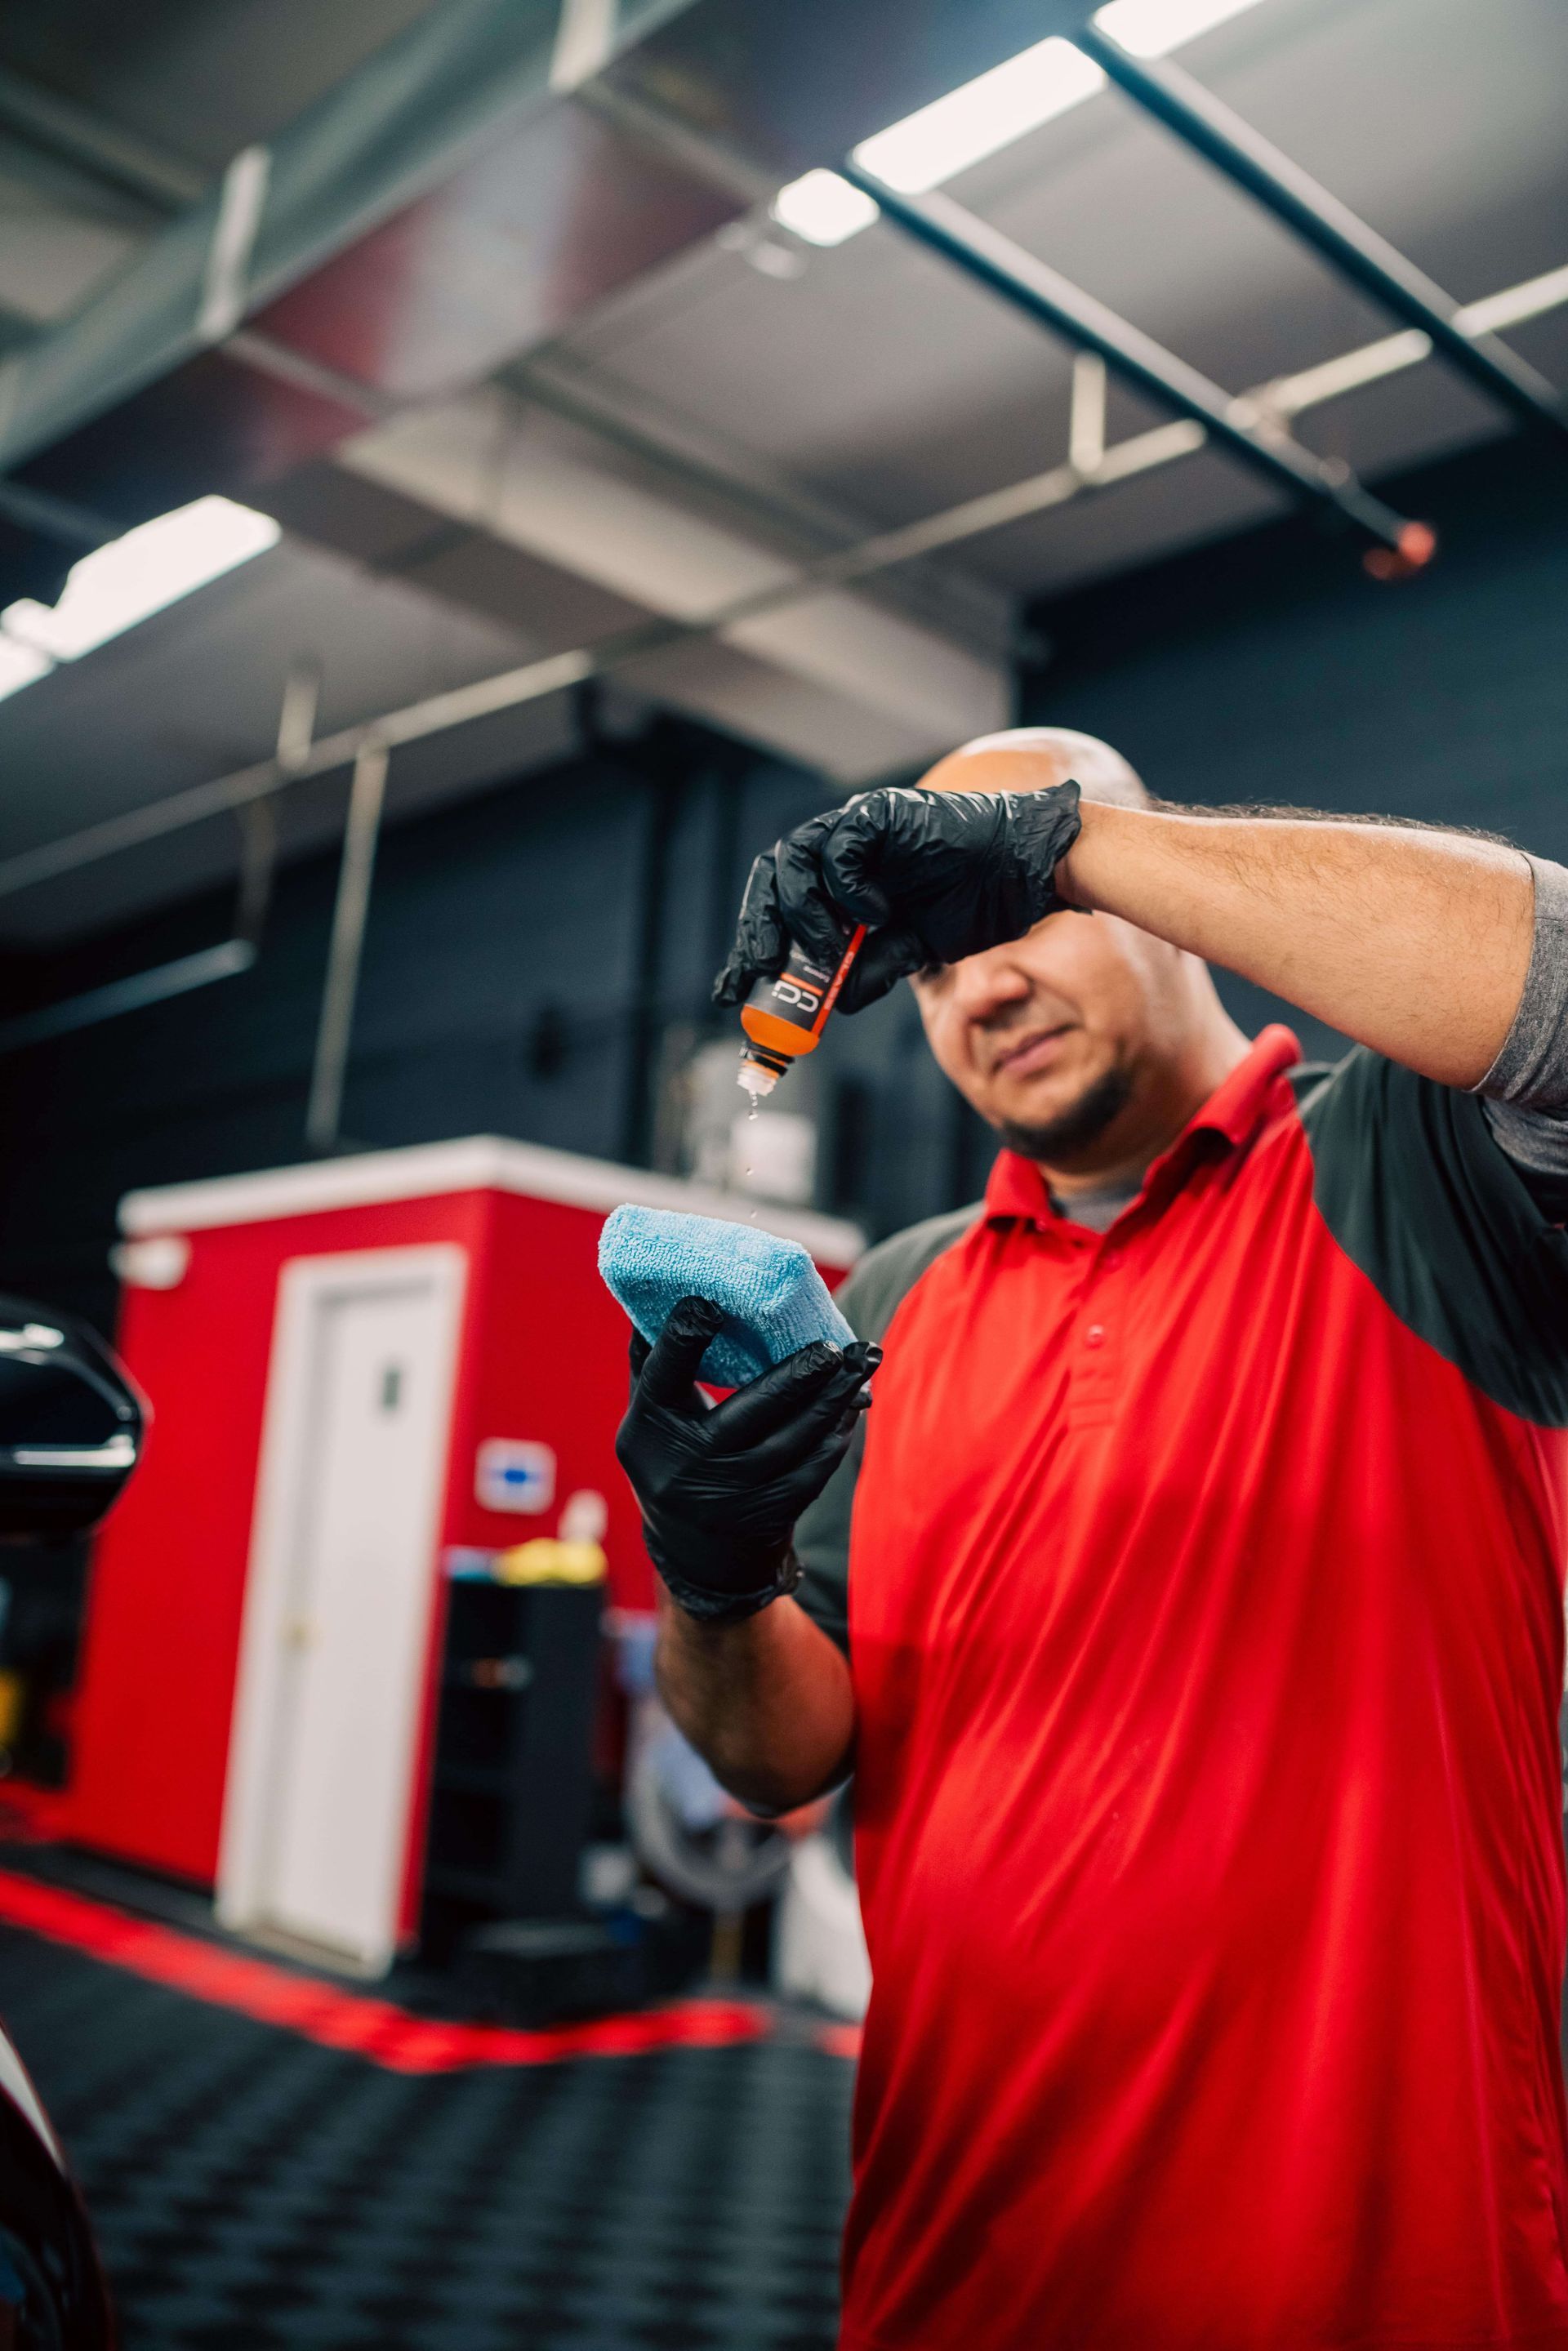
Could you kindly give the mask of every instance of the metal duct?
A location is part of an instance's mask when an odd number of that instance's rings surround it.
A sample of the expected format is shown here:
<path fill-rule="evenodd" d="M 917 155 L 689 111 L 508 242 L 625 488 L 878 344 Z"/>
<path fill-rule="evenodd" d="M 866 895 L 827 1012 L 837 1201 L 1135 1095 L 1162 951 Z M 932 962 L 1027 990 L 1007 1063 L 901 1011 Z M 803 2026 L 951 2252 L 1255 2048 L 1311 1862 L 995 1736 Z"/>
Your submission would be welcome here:
<path fill-rule="evenodd" d="M 162 231 L 115 283 L 75 318 L 0 365 L 0 473 L 126 526 L 210 489 L 242 488 L 321 453 L 380 412 L 460 390 L 564 328 L 591 307 L 738 214 L 800 163 L 831 159 L 855 140 L 1051 31 L 1082 22 L 1082 0 L 793 0 L 786 10 L 771 0 L 454 0 L 418 21 L 264 148 L 244 151 L 217 187 Z"/>
<path fill-rule="evenodd" d="M 736 213 L 747 199 L 575 103 L 559 75 L 585 54 L 568 38 L 585 16 L 580 0 L 462 0 L 432 12 L 319 101 L 267 148 L 244 150 L 214 192 L 174 219 L 96 301 L 0 367 L 0 467 L 26 486 L 66 496 L 124 525 L 214 487 L 232 487 L 287 467 L 362 425 L 366 409 L 309 380 L 311 360 L 366 385 L 369 401 L 416 399 L 465 383 Z M 306 363 L 290 383 L 223 348 L 242 319 Z M 623 0 L 597 14 L 609 29 L 601 51 L 669 16 L 684 0 Z"/>

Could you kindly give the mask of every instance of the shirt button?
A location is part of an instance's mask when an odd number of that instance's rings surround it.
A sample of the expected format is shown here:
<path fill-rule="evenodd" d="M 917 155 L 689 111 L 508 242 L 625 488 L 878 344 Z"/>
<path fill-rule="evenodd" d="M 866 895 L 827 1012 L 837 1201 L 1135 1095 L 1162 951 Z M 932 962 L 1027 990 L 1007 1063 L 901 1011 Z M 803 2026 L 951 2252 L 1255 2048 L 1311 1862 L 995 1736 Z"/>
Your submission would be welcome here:
<path fill-rule="evenodd" d="M 1115 1269 L 1122 1262 L 1121 1250 L 1113 1249 L 1104 1252 L 1102 1261 L 1103 1268 L 1108 1270 Z"/>
<path fill-rule="evenodd" d="M 1103 1343 L 1105 1333 L 1103 1326 L 1095 1324 L 1089 1327 L 1085 1333 L 1084 1342 L 1085 1345 L 1091 1348 L 1097 1348 Z"/>

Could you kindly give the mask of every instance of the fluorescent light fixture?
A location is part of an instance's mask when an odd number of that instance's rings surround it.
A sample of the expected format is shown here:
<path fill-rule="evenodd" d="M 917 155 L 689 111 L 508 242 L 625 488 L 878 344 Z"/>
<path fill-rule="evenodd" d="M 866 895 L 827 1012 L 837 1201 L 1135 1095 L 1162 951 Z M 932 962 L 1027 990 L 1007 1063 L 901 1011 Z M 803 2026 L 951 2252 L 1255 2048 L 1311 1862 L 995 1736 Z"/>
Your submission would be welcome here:
<path fill-rule="evenodd" d="M 54 665 L 47 656 L 0 631 L 0 701 L 31 684 L 50 672 Z"/>
<path fill-rule="evenodd" d="M 1095 13 L 1094 23 L 1130 53 L 1143 57 L 1162 56 L 1255 5 L 1257 0 L 1109 0 Z"/>
<path fill-rule="evenodd" d="M 277 522 L 219 496 L 209 496 L 138 527 L 83 557 L 71 569 L 59 601 L 51 608 L 28 599 L 11 604 L 0 616 L 5 637 L 0 662 L 8 661 L 18 648 L 52 660 L 74 660 L 274 545 L 280 535 Z"/>
<path fill-rule="evenodd" d="M 1082 101 L 1104 84 L 1103 71 L 1065 39 L 1051 36 L 859 144 L 854 159 L 868 172 L 903 193 L 923 193 Z"/>
<path fill-rule="evenodd" d="M 804 240 L 824 247 L 834 246 L 869 226 L 881 215 L 875 202 L 831 170 L 815 169 L 779 190 L 769 210 L 775 221 Z"/>
<path fill-rule="evenodd" d="M 923 193 L 1078 104 L 1104 86 L 1103 71 L 1066 39 L 1051 36 L 860 144 L 854 158 L 869 172 L 904 193 Z M 1162 56 L 1257 4 L 1257 0 L 1106 0 L 1093 22 L 1134 55 Z M 771 207 L 774 219 L 807 241 L 834 246 L 868 226 L 880 215 L 874 203 L 831 171 L 816 169 L 780 190 Z"/>

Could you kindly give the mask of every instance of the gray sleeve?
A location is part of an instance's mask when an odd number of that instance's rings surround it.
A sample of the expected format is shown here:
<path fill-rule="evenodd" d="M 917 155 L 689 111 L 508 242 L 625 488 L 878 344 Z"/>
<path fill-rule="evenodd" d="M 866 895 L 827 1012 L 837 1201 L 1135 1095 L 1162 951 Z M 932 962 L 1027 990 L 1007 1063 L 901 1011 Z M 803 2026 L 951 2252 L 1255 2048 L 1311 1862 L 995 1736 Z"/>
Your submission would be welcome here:
<path fill-rule="evenodd" d="M 848 1450 L 820 1496 L 807 1509 L 796 1525 L 792 1545 L 803 1573 L 794 1597 L 814 1621 L 847 1656 L 849 1646 L 848 1614 L 848 1560 L 853 1502 L 864 1446 L 863 1420 L 852 1437 Z"/>
<path fill-rule="evenodd" d="M 846 1453 L 821 1494 L 804 1511 L 794 1528 L 793 1549 L 802 1571 L 796 1600 L 847 1656 L 848 1650 L 848 1561 L 852 1505 L 864 1447 L 863 1415 Z M 880 1340 L 888 1317 L 874 1311 L 880 1301 L 873 1251 L 862 1260 L 835 1293 L 835 1301 L 858 1338 Z"/>
<path fill-rule="evenodd" d="M 1530 858 L 1534 882 L 1534 935 L 1531 963 L 1519 1008 L 1499 1055 L 1477 1088 L 1491 1134 L 1545 1214 L 1568 1218 L 1568 870 L 1549 861 Z"/>
<path fill-rule="evenodd" d="M 864 1445 L 863 1421 L 843 1458 L 821 1493 L 797 1521 L 792 1545 L 803 1573 L 795 1595 L 800 1605 L 847 1655 L 849 1647 L 848 1603 L 850 1536 L 854 1497 Z M 982 1211 L 980 1203 L 959 1211 L 928 1220 L 870 1249 L 836 1294 L 836 1301 L 858 1337 L 881 1343 L 900 1303 L 936 1259 L 964 1236 Z"/>

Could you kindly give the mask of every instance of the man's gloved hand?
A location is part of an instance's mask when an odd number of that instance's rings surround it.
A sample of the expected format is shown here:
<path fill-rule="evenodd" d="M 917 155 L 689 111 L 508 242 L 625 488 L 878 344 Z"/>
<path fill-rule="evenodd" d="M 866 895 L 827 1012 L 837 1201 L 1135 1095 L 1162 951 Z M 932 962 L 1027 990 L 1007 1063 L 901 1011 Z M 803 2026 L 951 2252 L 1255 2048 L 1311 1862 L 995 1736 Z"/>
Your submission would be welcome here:
<path fill-rule="evenodd" d="M 653 1346 L 632 1335 L 631 1402 L 617 1435 L 616 1452 L 642 1508 L 648 1552 L 680 1606 L 709 1622 L 734 1622 L 758 1612 L 799 1579 L 789 1547 L 795 1520 L 821 1489 L 848 1447 L 861 1410 L 871 1401 L 864 1384 L 883 1356 L 880 1348 L 857 1342 L 841 1350 L 824 1343 L 802 1348 L 710 1410 L 695 1386 L 698 1366 L 723 1318 L 719 1308 L 705 1299 L 678 1300 Z"/>
<path fill-rule="evenodd" d="M 884 994 L 900 978 L 933 963 L 951 963 L 1020 935 L 1065 904 L 1054 886 L 1054 871 L 1080 832 L 1078 785 L 1071 781 L 1034 792 L 936 792 L 915 788 L 880 788 L 800 825 L 753 863 L 729 959 L 715 981 L 714 999 L 727 1006 L 743 1002 L 758 978 L 782 970 L 793 938 L 821 965 L 837 966 L 854 923 L 870 929 L 838 1000 L 841 1010 L 855 1011 Z"/>

